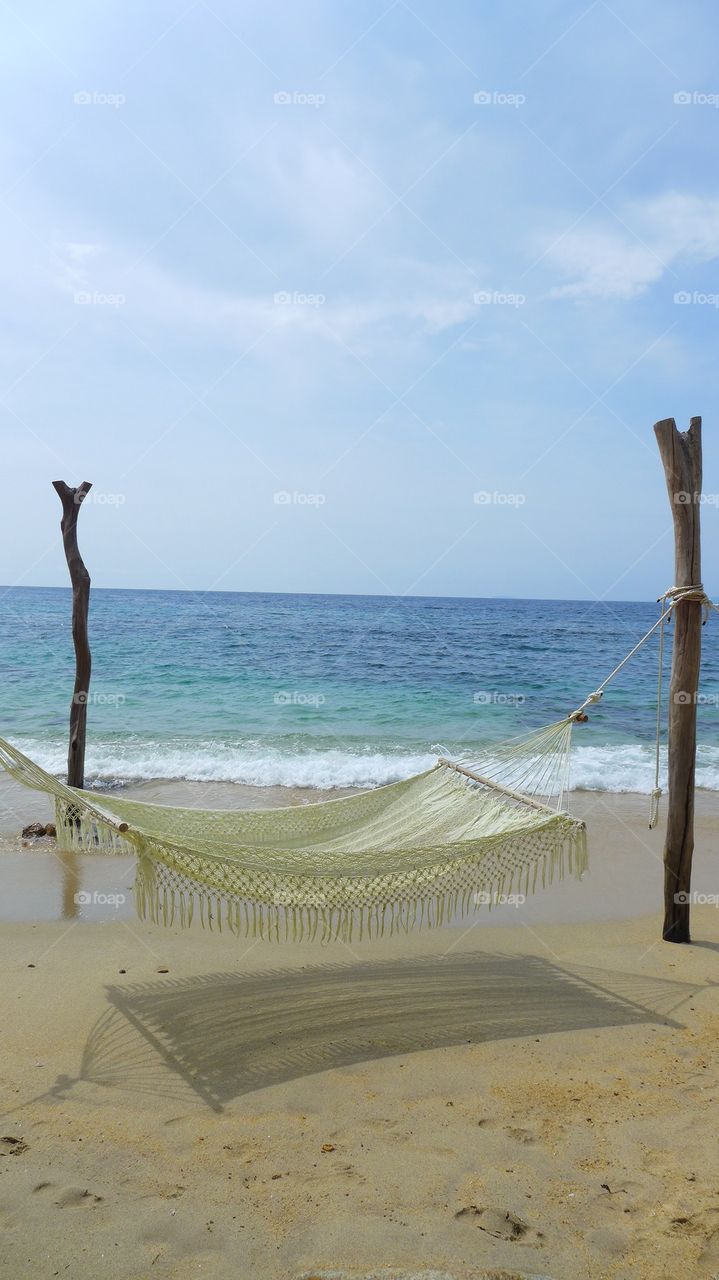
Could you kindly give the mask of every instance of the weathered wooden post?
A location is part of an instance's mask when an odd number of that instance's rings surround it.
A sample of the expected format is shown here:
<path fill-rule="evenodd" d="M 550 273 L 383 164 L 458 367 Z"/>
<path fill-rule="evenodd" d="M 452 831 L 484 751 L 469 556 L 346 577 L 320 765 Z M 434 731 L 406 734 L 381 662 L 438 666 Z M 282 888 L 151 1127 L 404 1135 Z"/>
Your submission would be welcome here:
<path fill-rule="evenodd" d="M 77 541 L 77 522 L 80 508 L 91 487 L 91 482 L 84 482 L 74 489 L 62 481 L 54 481 L 53 486 L 61 499 L 63 511 L 61 526 L 64 548 L 73 591 L 72 618 L 72 631 L 76 667 L 74 688 L 70 716 L 67 781 L 70 786 L 83 789 L 86 734 L 87 704 L 91 672 L 91 656 L 88 637 L 88 617 L 91 579 L 80 554 Z"/>
<path fill-rule="evenodd" d="M 673 611 L 674 635 L 670 693 L 668 742 L 668 812 L 664 854 L 664 941 L 687 944 L 690 940 L 690 905 L 692 860 L 694 844 L 694 819 L 697 697 L 701 652 L 702 607 L 701 599 L 679 600 Z M 675 545 L 675 585 L 678 589 L 701 585 L 700 509 L 702 481 L 701 417 L 692 417 L 687 432 L 678 432 L 674 419 L 658 421 L 654 427 L 664 471 L 673 518 Z"/>

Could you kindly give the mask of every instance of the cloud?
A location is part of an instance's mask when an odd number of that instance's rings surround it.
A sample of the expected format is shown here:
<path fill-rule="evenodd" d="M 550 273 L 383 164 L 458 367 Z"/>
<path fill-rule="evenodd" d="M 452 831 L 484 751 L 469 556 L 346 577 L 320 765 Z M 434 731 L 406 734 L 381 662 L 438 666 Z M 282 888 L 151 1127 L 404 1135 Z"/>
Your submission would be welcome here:
<path fill-rule="evenodd" d="M 556 298 L 630 300 L 642 295 L 667 272 L 679 266 L 711 261 L 719 255 L 719 199 L 672 192 L 635 202 L 622 212 L 622 222 L 634 231 L 595 226 L 567 233 L 547 253 L 548 258 L 569 281 L 550 290 L 549 297 Z"/>
<path fill-rule="evenodd" d="M 75 262 L 81 262 L 90 257 L 95 257 L 104 250 L 100 244 L 86 243 L 68 242 L 65 247 L 68 257 Z"/>
<path fill-rule="evenodd" d="M 234 342 L 243 347 L 269 329 L 288 338 L 320 337 L 329 344 L 361 342 L 365 348 L 386 346 L 387 332 L 410 332 L 417 337 L 431 337 L 475 318 L 477 309 L 468 287 L 448 287 L 442 292 L 420 288 L 409 294 L 399 287 L 380 295 L 333 294 L 328 285 L 328 293 L 281 289 L 263 294 L 242 294 L 201 287 L 151 266 L 127 282 L 128 312 L 175 330 L 197 333 L 204 330 L 211 341 L 230 334 Z"/>
<path fill-rule="evenodd" d="M 649 233 L 654 235 L 663 255 L 669 258 L 699 261 L 707 261 L 719 256 L 719 199 L 672 192 L 646 203 L 640 210 Z"/>
<path fill-rule="evenodd" d="M 650 285 L 661 278 L 666 265 L 648 247 L 622 236 L 599 230 L 569 233 L 548 255 L 564 274 L 575 278 L 568 283 L 551 289 L 549 296 L 555 298 L 631 299 L 645 292 Z"/>
<path fill-rule="evenodd" d="M 443 270 L 410 258 L 389 260 L 378 274 L 384 277 L 381 288 L 371 279 L 360 289 L 354 279 L 340 288 L 320 279 L 319 287 L 293 288 L 293 280 L 283 278 L 265 290 L 223 288 L 199 281 L 185 264 L 162 264 L 147 257 L 127 268 L 127 248 L 121 244 L 73 242 L 58 238 L 45 262 L 45 278 L 54 285 L 63 308 L 68 295 L 83 291 L 123 296 L 123 318 L 133 326 L 210 344 L 221 343 L 242 349 L 255 344 L 261 336 L 271 334 L 286 342 L 318 341 L 330 347 L 345 344 L 369 354 L 374 350 L 386 352 L 388 342 L 419 344 L 477 318 L 478 311 L 469 283 L 457 271 Z"/>
<path fill-rule="evenodd" d="M 375 221 L 391 203 L 391 197 L 377 177 L 323 130 L 321 138 L 308 140 L 289 134 L 273 134 L 259 154 L 254 157 L 258 184 L 264 189 L 266 201 L 278 211 L 291 239 L 318 244 L 333 257 L 349 252 L 358 238 L 364 239 Z"/>
<path fill-rule="evenodd" d="M 77 292 L 88 284 L 88 267 L 91 260 L 104 253 L 104 247 L 100 244 L 83 242 L 61 241 L 56 240 L 54 246 L 55 283 L 64 291 Z"/>

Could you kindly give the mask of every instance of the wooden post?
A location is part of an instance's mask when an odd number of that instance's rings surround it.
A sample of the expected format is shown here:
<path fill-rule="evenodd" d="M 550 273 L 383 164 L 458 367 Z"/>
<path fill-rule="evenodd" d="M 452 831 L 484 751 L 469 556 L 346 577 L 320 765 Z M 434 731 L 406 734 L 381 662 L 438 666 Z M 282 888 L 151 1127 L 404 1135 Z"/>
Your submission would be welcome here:
<path fill-rule="evenodd" d="M 702 606 L 700 601 L 680 601 L 673 611 L 674 635 L 670 693 L 668 747 L 668 813 L 664 855 L 664 940 L 677 943 L 690 943 L 690 905 L 694 826 L 696 738 L 696 698 L 699 682 L 701 647 Z M 688 432 L 678 432 L 674 419 L 658 421 L 654 427 L 664 471 L 673 518 L 675 545 L 675 585 L 680 588 L 701 584 L 700 511 L 702 478 L 701 417 L 693 417 Z"/>
<path fill-rule="evenodd" d="M 88 617 L 91 579 L 80 554 L 77 541 L 77 523 L 80 507 L 92 485 L 86 481 L 74 489 L 62 481 L 54 481 L 53 486 L 61 499 L 63 511 L 61 526 L 64 548 L 73 591 L 72 618 L 72 631 L 76 665 L 75 680 L 70 715 L 67 782 L 71 786 L 83 789 L 86 733 L 87 703 L 91 672 L 91 655 L 88 638 Z"/>

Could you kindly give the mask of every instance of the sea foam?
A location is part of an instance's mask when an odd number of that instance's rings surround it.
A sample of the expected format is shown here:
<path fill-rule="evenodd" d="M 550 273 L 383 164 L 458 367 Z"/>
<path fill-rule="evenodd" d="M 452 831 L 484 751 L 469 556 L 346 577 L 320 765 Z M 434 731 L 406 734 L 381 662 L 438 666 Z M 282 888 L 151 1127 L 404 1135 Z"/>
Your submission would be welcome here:
<path fill-rule="evenodd" d="M 109 784 L 151 779 L 226 782 L 257 786 L 280 786 L 325 789 L 377 786 L 393 782 L 430 768 L 437 758 L 433 751 L 376 750 L 372 751 L 288 749 L 258 744 L 238 744 L 209 741 L 156 742 L 132 740 L 124 742 L 89 742 L 85 767 L 88 781 Z M 654 750 L 649 745 L 615 744 L 576 747 L 572 754 L 571 786 L 577 790 L 649 793 L 654 785 Z M 63 742 L 27 739 L 16 744 L 48 771 L 61 776 L 66 766 L 66 749 Z M 719 791 L 719 747 L 699 745 L 697 760 L 697 786 Z M 666 788 L 666 748 L 662 752 L 660 782 Z"/>

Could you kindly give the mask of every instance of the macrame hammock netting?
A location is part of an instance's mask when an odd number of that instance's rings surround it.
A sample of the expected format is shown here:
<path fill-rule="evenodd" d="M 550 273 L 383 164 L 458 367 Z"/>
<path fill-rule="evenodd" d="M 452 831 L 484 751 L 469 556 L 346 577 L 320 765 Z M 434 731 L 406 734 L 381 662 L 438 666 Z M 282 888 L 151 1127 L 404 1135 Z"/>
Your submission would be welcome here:
<path fill-rule="evenodd" d="M 261 937 L 359 938 L 424 924 L 434 924 L 516 892 L 526 894 L 569 870 L 580 875 L 586 866 L 586 827 L 562 810 L 572 723 L 568 720 L 492 749 L 491 758 L 472 767 L 441 759 L 423 774 L 350 797 L 266 810 L 204 810 L 169 807 L 71 789 L 0 738 L 0 762 L 15 779 L 54 796 L 58 845 L 98 852 L 135 852 L 138 858 L 135 891 L 138 913 L 157 922 L 190 924 L 196 911 L 204 924 Z"/>
<path fill-rule="evenodd" d="M 656 821 L 664 625 L 678 602 L 690 599 L 711 607 L 702 587 L 672 588 L 661 599 L 661 617 L 600 686 L 570 715 L 551 726 L 487 748 L 484 759 L 454 762 L 441 756 L 432 768 L 416 776 L 352 796 L 322 802 L 262 810 L 187 809 L 145 803 L 68 787 L 0 738 L 0 763 L 15 780 L 54 797 L 58 845 L 97 852 L 134 852 L 138 858 L 135 891 L 138 913 L 157 922 L 190 924 L 195 913 L 208 925 L 254 936 L 350 940 L 443 921 L 552 883 L 568 871 L 580 877 L 588 865 L 585 823 L 565 812 L 573 725 L 650 636 L 660 628 L 656 774 L 651 825 Z"/>

